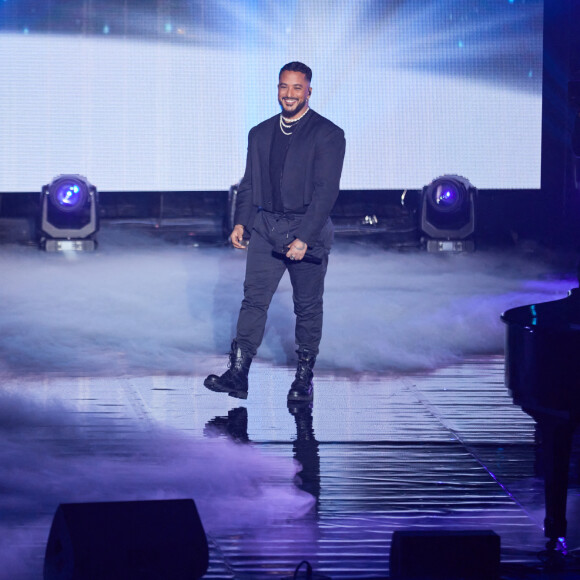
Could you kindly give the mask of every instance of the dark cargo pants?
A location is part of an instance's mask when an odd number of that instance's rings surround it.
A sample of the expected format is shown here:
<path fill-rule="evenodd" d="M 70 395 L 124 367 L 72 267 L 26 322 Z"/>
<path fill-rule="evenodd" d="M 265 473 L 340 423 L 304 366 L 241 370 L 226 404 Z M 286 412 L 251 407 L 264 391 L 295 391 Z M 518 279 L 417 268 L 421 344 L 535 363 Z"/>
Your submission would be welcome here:
<path fill-rule="evenodd" d="M 257 215 L 248 250 L 244 288 L 244 294 L 237 325 L 237 343 L 242 350 L 254 357 L 263 339 L 269 305 L 283 275 L 288 270 L 293 290 L 294 312 L 296 316 L 295 341 L 299 350 L 306 349 L 317 355 L 322 333 L 324 280 L 327 269 L 328 257 L 333 238 L 333 223 L 328 219 L 321 233 L 320 239 L 309 249 L 304 259 L 296 262 L 291 261 L 285 257 L 287 251 L 283 248 L 296 239 L 294 234 L 304 216 L 276 214 L 262 211 Z"/>

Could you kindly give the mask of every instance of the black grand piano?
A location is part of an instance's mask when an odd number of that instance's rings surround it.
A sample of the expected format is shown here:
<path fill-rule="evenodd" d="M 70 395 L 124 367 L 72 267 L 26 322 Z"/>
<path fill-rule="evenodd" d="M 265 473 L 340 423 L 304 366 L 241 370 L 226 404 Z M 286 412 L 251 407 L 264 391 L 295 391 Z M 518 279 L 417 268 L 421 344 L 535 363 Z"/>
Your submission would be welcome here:
<path fill-rule="evenodd" d="M 535 419 L 543 448 L 545 491 L 545 509 L 544 532 L 548 539 L 547 546 L 548 553 L 566 554 L 566 506 L 570 457 L 574 432 L 580 420 L 580 287 L 570 290 L 568 297 L 555 301 L 518 307 L 506 311 L 501 317 L 507 326 L 506 347 L 505 381 L 515 403 Z"/>

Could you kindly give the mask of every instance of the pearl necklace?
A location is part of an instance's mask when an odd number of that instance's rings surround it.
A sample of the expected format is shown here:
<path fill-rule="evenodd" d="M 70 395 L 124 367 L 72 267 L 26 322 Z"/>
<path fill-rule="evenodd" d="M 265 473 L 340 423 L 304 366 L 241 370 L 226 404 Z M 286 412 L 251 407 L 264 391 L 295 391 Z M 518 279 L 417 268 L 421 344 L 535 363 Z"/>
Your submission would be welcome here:
<path fill-rule="evenodd" d="M 307 114 L 310 109 L 308 107 L 301 116 L 296 119 L 290 120 L 285 119 L 281 113 L 280 116 L 280 128 L 283 134 L 288 136 L 292 135 L 292 134 L 297 122 L 303 118 Z"/>

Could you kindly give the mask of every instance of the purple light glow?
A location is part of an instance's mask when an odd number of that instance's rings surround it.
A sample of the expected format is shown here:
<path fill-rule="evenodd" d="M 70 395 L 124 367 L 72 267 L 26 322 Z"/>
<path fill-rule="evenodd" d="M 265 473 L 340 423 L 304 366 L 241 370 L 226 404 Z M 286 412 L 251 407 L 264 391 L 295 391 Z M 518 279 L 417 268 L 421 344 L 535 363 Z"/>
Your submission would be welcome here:
<path fill-rule="evenodd" d="M 446 184 L 444 185 L 439 185 L 436 190 L 434 196 L 434 200 L 436 205 L 444 208 L 448 208 L 455 205 L 460 199 L 460 195 L 458 190 L 450 184 Z"/>
<path fill-rule="evenodd" d="M 81 194 L 81 190 L 78 184 L 74 183 L 65 183 L 58 188 L 55 197 L 59 205 L 67 207 L 73 207 L 77 205 L 80 201 L 82 196 Z"/>

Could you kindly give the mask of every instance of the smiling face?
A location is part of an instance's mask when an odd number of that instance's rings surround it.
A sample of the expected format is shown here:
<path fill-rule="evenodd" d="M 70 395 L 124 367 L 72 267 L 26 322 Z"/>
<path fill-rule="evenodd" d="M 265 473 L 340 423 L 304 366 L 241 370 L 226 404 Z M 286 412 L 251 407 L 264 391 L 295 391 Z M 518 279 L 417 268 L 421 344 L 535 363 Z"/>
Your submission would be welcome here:
<path fill-rule="evenodd" d="M 308 105 L 308 101 L 312 90 L 309 82 L 304 73 L 295 71 L 288 71 L 284 70 L 280 75 L 278 87 L 278 100 L 282 109 L 282 115 L 289 120 L 299 116 L 303 110 Z"/>

